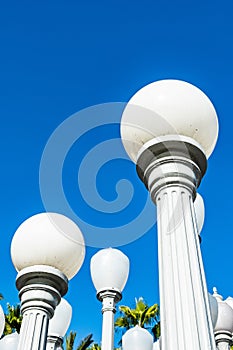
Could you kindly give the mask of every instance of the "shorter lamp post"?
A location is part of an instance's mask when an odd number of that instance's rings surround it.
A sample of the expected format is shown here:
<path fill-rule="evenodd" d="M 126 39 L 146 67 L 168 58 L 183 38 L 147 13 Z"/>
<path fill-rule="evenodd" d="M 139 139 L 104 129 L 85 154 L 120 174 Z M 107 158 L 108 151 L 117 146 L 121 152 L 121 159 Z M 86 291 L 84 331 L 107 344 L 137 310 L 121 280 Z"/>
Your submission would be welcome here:
<path fill-rule="evenodd" d="M 125 350 L 152 350 L 153 348 L 153 336 L 145 329 L 137 325 L 137 326 L 134 327 L 130 329 L 123 335 L 122 340 L 122 349 Z"/>
<path fill-rule="evenodd" d="M 97 291 L 97 299 L 102 302 L 103 323 L 102 326 L 102 335 L 101 350 L 112 350 L 114 345 L 114 315 L 116 311 L 115 304 L 121 300 L 122 296 L 122 291 L 127 281 L 129 270 L 129 258 L 117 249 L 109 248 L 98 251 L 91 259 L 91 275 L 93 283 Z"/>
<path fill-rule="evenodd" d="M 72 313 L 72 308 L 70 304 L 63 298 L 61 298 L 60 304 L 56 307 L 54 315 L 52 319 L 50 319 L 49 324 L 47 340 L 47 345 L 46 350 L 62 350 L 63 348 L 62 343 L 63 345 L 63 339 L 69 327 L 71 321 Z"/>
<path fill-rule="evenodd" d="M 55 213 L 41 213 L 31 217 L 21 224 L 17 230 L 12 240 L 11 249 L 11 255 L 13 263 L 18 273 L 16 281 L 16 286 L 19 291 L 19 295 L 21 302 L 21 310 L 23 317 L 20 334 L 20 338 L 18 350 L 44 350 L 46 346 L 49 319 L 53 317 L 54 311 L 62 296 L 66 294 L 68 287 L 68 280 L 72 278 L 79 270 L 84 259 L 85 252 L 84 239 L 79 229 L 73 221 L 63 215 Z"/>
<path fill-rule="evenodd" d="M 223 296 L 219 295 L 216 288 L 213 289 L 214 292 L 213 295 L 216 299 L 218 303 L 218 315 L 217 322 L 214 328 L 214 332 L 216 344 L 217 346 L 217 350 L 230 350 L 231 344 L 232 344 L 233 322 L 233 309 L 229 304 L 229 298 L 225 300 L 223 300 Z"/>

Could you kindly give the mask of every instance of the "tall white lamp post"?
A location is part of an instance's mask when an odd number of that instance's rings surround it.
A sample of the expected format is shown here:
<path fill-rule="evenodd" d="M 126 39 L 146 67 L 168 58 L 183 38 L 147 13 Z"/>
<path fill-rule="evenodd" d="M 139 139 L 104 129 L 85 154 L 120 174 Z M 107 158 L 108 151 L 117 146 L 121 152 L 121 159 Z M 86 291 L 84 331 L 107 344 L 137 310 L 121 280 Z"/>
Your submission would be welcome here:
<path fill-rule="evenodd" d="M 59 304 L 61 297 L 67 292 L 68 286 L 68 279 L 70 279 L 77 273 L 81 266 L 84 259 L 85 249 L 83 237 L 79 229 L 74 222 L 61 214 L 53 213 L 42 213 L 33 216 L 21 224 L 14 235 L 11 246 L 11 254 L 13 263 L 18 273 L 16 281 L 16 286 L 19 291 L 21 303 L 21 309 L 23 317 L 20 334 L 20 338 L 18 350 L 43 350 L 46 348 L 48 325 L 49 319 L 53 316 L 55 308 Z"/>
<path fill-rule="evenodd" d="M 70 304 L 63 298 L 61 298 L 61 300 L 58 306 L 56 307 L 54 315 L 52 319 L 50 319 L 49 324 L 47 340 L 47 345 L 46 350 L 62 350 L 63 348 L 62 343 L 63 345 L 63 339 L 69 327 L 71 321 L 72 313 L 72 308 Z"/>
<path fill-rule="evenodd" d="M 207 159 L 213 150 L 217 139 L 218 131 L 218 124 L 216 112 L 212 104 L 206 95 L 196 87 L 186 82 L 175 80 L 164 80 L 147 85 L 136 93 L 131 99 L 123 112 L 121 128 L 122 141 L 127 153 L 137 166 L 137 173 L 150 192 L 151 197 L 157 208 L 157 217 L 159 257 L 159 274 L 161 317 L 161 334 L 163 350 L 198 350 L 215 349 L 215 344 L 205 277 L 199 244 L 197 226 L 193 203 L 196 195 L 196 191 L 206 170 Z"/>
<path fill-rule="evenodd" d="M 102 327 L 102 335 L 101 350 L 112 350 L 114 346 L 114 315 L 116 311 L 115 304 L 121 300 L 122 296 L 122 291 L 127 281 L 129 272 L 129 260 L 127 256 L 117 249 L 109 248 L 101 250 L 94 255 L 91 260 L 91 275 L 93 283 L 97 291 L 97 297 L 102 303 L 103 322 Z"/>

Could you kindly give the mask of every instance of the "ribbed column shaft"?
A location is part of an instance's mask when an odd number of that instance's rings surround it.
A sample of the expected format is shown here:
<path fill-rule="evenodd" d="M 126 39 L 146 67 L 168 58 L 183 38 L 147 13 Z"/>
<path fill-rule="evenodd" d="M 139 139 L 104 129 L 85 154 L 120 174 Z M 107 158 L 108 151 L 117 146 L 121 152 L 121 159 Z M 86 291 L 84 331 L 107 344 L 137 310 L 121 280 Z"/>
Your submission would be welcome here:
<path fill-rule="evenodd" d="M 138 158 L 137 165 L 137 173 L 150 192 L 152 200 L 157 206 L 158 247 L 160 300 L 161 336 L 161 342 L 162 350 L 212 350 L 216 349 L 210 312 L 207 288 L 200 249 L 193 201 L 196 195 L 196 191 L 206 170 L 206 158 L 203 152 L 194 144 L 187 142 L 179 140 L 152 143 L 148 148 L 144 147 Z"/>
<path fill-rule="evenodd" d="M 159 258 L 159 275 L 160 293 L 162 346 L 164 350 L 199 350 L 216 349 L 215 345 L 210 314 L 208 296 L 200 248 L 193 204 L 192 194 L 186 187 L 172 186 L 160 190 L 156 198 L 157 208 L 158 240 Z"/>
<path fill-rule="evenodd" d="M 48 324 L 49 318 L 47 313 L 41 310 L 32 309 L 24 312 L 23 316 L 23 320 L 21 328 L 20 337 L 18 348 L 18 350 L 46 350 L 46 343 L 42 340 L 47 339 Z"/>
<path fill-rule="evenodd" d="M 46 348 L 48 327 L 49 320 L 53 315 L 56 307 L 60 301 L 61 297 L 67 292 L 68 285 L 68 281 L 65 275 L 58 270 L 49 266 L 38 265 L 26 268 L 20 271 L 16 280 L 16 284 L 21 302 L 21 310 L 23 317 L 20 333 L 20 338 L 18 348 L 17 350 L 45 350 Z"/>

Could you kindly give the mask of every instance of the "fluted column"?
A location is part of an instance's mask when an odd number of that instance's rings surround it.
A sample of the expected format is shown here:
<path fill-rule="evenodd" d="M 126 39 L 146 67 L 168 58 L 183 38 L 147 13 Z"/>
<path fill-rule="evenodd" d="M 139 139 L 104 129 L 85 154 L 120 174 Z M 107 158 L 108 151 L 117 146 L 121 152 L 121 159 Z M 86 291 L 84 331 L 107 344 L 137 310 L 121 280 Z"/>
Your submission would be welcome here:
<path fill-rule="evenodd" d="M 216 349 L 213 332 L 205 277 L 200 249 L 195 215 L 193 203 L 196 194 L 196 190 L 206 169 L 206 160 L 204 155 L 196 146 L 177 141 L 157 144 L 146 150 L 140 155 L 137 165 L 138 174 L 150 191 L 152 199 L 157 206 L 158 249 L 159 271 L 161 334 L 162 350 L 211 350 Z"/>
<path fill-rule="evenodd" d="M 102 329 L 102 334 L 101 349 L 104 350 L 113 350 L 114 346 L 114 315 L 116 311 L 116 303 L 121 300 L 121 293 L 117 291 L 104 291 L 99 293 L 98 293 L 97 297 L 101 302 L 102 300 L 102 312 L 103 316 Z"/>
<path fill-rule="evenodd" d="M 58 270 L 49 266 L 38 265 L 32 267 L 26 268 L 20 271 L 16 280 L 16 284 L 21 302 L 21 310 L 23 317 L 18 348 L 18 350 L 45 350 L 47 341 L 48 324 L 49 320 L 53 315 L 56 307 L 60 301 L 61 297 L 67 292 L 68 284 L 66 276 Z"/>

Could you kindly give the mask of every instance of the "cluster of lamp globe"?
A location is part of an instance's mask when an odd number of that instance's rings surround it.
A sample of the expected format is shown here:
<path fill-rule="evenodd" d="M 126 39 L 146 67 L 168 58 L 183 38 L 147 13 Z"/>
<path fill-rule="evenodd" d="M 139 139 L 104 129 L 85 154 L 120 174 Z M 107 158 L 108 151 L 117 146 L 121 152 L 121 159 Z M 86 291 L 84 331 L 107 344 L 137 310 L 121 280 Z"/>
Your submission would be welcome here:
<path fill-rule="evenodd" d="M 16 333 L 3 337 L 0 343 L 0 349 L 17 349 L 21 350 L 38 349 L 62 349 L 62 339 L 67 331 L 71 320 L 72 310 L 69 304 L 63 297 L 67 291 L 68 281 L 76 275 L 84 261 L 85 251 L 85 244 L 83 236 L 77 225 L 64 215 L 56 213 L 41 213 L 31 217 L 21 224 L 14 235 L 11 246 L 11 255 L 13 264 L 18 272 L 16 283 L 19 293 L 23 318 L 20 336 Z M 180 140 L 186 144 L 191 144 L 202 150 L 207 157 L 212 153 L 216 142 L 218 131 L 218 123 L 215 109 L 206 95 L 196 87 L 186 82 L 175 80 L 163 80 L 148 85 L 137 92 L 129 102 L 123 113 L 121 133 L 124 146 L 131 159 L 135 162 L 143 151 L 154 142 L 163 142 L 163 140 Z M 97 297 L 103 303 L 102 350 L 113 350 L 114 341 L 113 337 L 115 305 L 120 299 L 129 274 L 129 260 L 119 249 L 107 248 L 99 251 L 91 258 L 91 276 L 97 292 Z M 217 336 L 225 332 L 232 336 L 233 328 L 233 299 L 229 297 L 225 301 L 214 289 L 214 294 L 209 296 L 211 315 L 214 331 Z M 146 350 L 159 349 L 160 341 L 153 343 L 153 337 L 146 329 L 136 326 L 125 333 L 122 340 L 122 350 Z M 200 233 L 204 222 L 204 204 L 201 196 L 197 195 L 194 205 L 197 223 L 198 233 Z M 0 334 L 4 333 L 4 313 L 0 307 Z"/>

